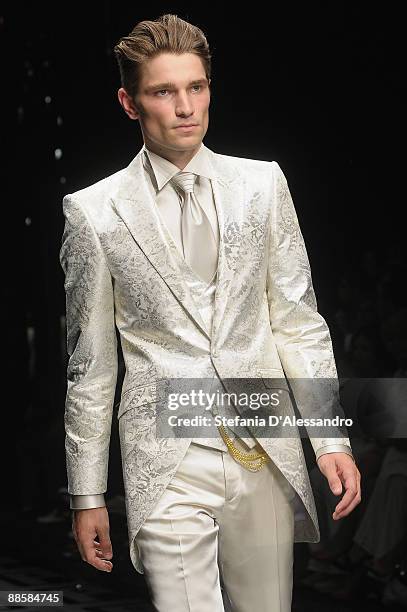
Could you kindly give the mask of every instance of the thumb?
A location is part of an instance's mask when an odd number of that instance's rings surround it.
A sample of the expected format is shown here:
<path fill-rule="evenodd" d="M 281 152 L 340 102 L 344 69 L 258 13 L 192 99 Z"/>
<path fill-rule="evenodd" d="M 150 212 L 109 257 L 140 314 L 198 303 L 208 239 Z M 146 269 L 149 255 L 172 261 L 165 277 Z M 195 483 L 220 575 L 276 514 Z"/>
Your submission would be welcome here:
<path fill-rule="evenodd" d="M 100 548 L 105 559 L 110 559 L 113 557 L 112 546 L 109 534 L 108 528 L 102 528 L 98 530 L 98 534 L 99 538 Z"/>
<path fill-rule="evenodd" d="M 328 480 L 331 491 L 336 495 L 339 495 L 342 491 L 342 484 L 338 476 L 334 476 Z"/>

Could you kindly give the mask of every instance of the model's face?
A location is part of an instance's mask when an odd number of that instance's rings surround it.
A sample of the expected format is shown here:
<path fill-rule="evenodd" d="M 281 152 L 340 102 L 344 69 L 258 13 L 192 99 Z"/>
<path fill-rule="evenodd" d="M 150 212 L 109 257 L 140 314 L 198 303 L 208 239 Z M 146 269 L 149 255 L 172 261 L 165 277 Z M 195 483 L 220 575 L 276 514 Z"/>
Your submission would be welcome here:
<path fill-rule="evenodd" d="M 170 159 L 190 154 L 191 157 L 199 148 L 208 129 L 209 117 L 210 92 L 209 85 L 201 59 L 196 54 L 188 53 L 177 55 L 170 53 L 162 53 L 142 65 L 138 92 L 133 102 L 122 87 L 118 92 L 119 100 L 129 117 L 139 120 L 146 146 L 158 154 Z M 184 124 L 194 124 L 189 128 L 178 127 Z"/>

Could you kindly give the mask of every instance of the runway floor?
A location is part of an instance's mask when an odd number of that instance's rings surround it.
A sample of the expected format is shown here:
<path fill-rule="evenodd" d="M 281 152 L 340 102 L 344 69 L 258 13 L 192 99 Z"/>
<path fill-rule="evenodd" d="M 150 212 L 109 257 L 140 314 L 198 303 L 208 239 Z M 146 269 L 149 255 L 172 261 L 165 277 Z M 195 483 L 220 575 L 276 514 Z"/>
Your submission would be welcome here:
<path fill-rule="evenodd" d="M 122 512 L 110 511 L 110 527 L 114 556 L 114 568 L 111 574 L 98 571 L 81 560 L 71 530 L 71 517 L 69 510 L 45 522 L 39 522 L 39 518 L 29 514 L 19 515 L 9 513 L 0 515 L 1 538 L 0 563 L 0 591 L 31 589 L 37 591 L 63 591 L 64 610 L 82 612 L 153 612 L 144 578 L 133 569 L 128 553 L 127 527 Z M 361 593 L 352 603 L 335 600 L 327 594 L 317 592 L 300 584 L 304 574 L 302 557 L 306 547 L 296 545 L 296 553 L 293 601 L 293 612 L 355 612 L 363 606 L 371 612 L 398 612 L 402 608 L 382 606 L 379 601 L 361 599 L 365 594 Z M 0 609 L 24 609 L 20 607 L 7 608 L 0 605 Z M 30 610 L 41 609 L 30 606 Z M 61 608 L 47 607 L 56 610 Z"/>

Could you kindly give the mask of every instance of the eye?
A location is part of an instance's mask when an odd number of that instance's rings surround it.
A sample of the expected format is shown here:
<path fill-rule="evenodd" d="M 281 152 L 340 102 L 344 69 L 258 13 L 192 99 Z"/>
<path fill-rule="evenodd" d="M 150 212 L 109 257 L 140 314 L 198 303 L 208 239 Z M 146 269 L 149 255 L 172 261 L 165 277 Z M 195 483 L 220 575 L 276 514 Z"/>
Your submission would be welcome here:
<path fill-rule="evenodd" d="M 156 92 L 155 91 L 155 95 L 159 97 L 163 97 L 165 96 L 161 96 L 157 95 L 163 92 L 165 92 L 169 91 L 166 89 L 162 89 L 164 90 L 160 90 Z"/>

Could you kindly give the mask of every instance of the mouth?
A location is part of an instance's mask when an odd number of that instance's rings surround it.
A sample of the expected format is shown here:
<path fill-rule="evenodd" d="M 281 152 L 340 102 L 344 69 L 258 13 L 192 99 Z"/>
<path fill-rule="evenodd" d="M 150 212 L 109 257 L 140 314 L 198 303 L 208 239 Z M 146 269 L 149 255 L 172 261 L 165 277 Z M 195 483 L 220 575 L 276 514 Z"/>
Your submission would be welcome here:
<path fill-rule="evenodd" d="M 196 124 L 186 124 L 184 125 L 176 126 L 175 129 L 182 130 L 193 130 L 193 129 L 198 127 L 198 125 Z"/>

